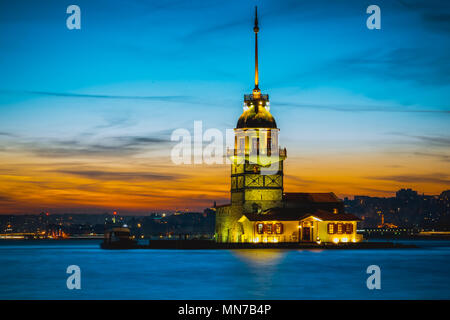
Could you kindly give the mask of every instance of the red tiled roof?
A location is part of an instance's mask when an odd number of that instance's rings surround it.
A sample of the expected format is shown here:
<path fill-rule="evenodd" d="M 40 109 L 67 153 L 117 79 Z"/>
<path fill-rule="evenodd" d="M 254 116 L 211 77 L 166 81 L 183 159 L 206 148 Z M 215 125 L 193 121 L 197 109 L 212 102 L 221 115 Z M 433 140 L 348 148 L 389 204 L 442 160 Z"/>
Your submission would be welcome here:
<path fill-rule="evenodd" d="M 283 199 L 289 201 L 293 201 L 298 202 L 296 201 L 311 203 L 328 203 L 341 202 L 336 196 L 334 193 L 330 192 L 331 193 L 284 193 L 283 195 Z"/>
<path fill-rule="evenodd" d="M 342 213 L 336 214 L 322 210 L 318 210 L 312 215 L 324 221 L 360 221 L 361 219 L 354 215 L 349 213 Z"/>
<path fill-rule="evenodd" d="M 218 208 L 230 206 L 232 204 L 224 204 L 222 205 L 216 205 L 215 209 L 216 208 Z"/>
<path fill-rule="evenodd" d="M 254 213 L 248 214 L 243 214 L 251 221 L 266 221 L 270 220 L 285 221 L 296 221 L 304 219 L 310 216 L 316 217 L 324 221 L 359 221 L 360 219 L 352 214 L 344 213 L 335 214 L 327 211 L 321 210 L 311 210 L 303 208 L 272 208 L 258 214 Z"/>

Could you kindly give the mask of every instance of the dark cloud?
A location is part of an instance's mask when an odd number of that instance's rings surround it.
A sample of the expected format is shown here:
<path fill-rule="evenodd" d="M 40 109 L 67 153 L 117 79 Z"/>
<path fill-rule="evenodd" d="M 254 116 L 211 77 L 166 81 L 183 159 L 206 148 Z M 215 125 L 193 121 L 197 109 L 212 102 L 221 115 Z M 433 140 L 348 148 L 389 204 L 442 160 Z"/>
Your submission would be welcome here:
<path fill-rule="evenodd" d="M 432 12 L 423 14 L 423 20 L 425 23 L 427 25 L 432 29 L 439 32 L 446 32 L 446 33 L 450 32 L 450 13 L 435 12 L 431 13 Z"/>
<path fill-rule="evenodd" d="M 15 200 L 8 196 L 2 195 L 0 193 L 0 202 L 6 203 L 5 202 L 11 203 L 16 201 Z"/>
<path fill-rule="evenodd" d="M 66 157 L 89 156 L 119 156 L 132 155 L 147 151 L 153 151 L 167 148 L 172 143 L 166 131 L 162 131 L 149 136 L 125 136 L 102 138 L 101 141 L 93 142 L 86 142 L 77 139 L 67 140 L 63 140 L 51 139 L 35 141 L 28 141 L 19 143 L 23 149 L 42 157 Z"/>
<path fill-rule="evenodd" d="M 298 185 L 308 185 L 312 183 L 316 183 L 318 181 L 304 179 L 297 176 L 293 176 L 293 175 L 286 174 L 285 177 L 287 180 L 292 181 L 296 181 Z"/>
<path fill-rule="evenodd" d="M 437 146 L 450 147 L 450 137 L 440 136 L 411 136 L 422 141 L 427 144 Z"/>
<path fill-rule="evenodd" d="M 299 71 L 295 68 L 285 73 L 283 79 L 271 81 L 272 85 L 283 87 L 286 82 L 303 87 L 314 87 L 315 83 L 322 84 L 325 77 L 330 84 L 337 82 L 340 86 L 343 81 L 347 81 L 352 90 L 363 90 L 357 86 L 362 81 L 387 82 L 387 88 L 393 83 L 404 83 L 421 87 L 424 91 L 450 85 L 450 47 L 444 47 L 439 50 L 434 50 L 428 47 L 413 47 L 389 49 L 371 48 L 360 50 L 330 59 L 308 69 Z M 441 110 L 428 106 L 413 106 L 416 102 L 404 98 L 400 99 L 408 102 L 402 104 L 412 105 L 410 109 L 398 107 L 393 108 L 382 106 L 380 110 L 388 112 L 423 112 L 450 113 L 449 106 L 442 99 L 442 105 L 445 109 Z M 345 106 L 330 106 L 330 109 L 336 109 L 340 111 L 350 111 L 354 109 L 364 111 L 377 111 L 379 107 L 363 106 Z M 380 100 L 380 92 L 370 93 L 370 87 L 363 89 L 369 97 Z M 398 92 L 385 91 L 382 98 L 396 96 Z"/>
<path fill-rule="evenodd" d="M 396 191 L 380 189 L 372 188 L 363 187 L 359 186 L 359 189 L 370 192 L 371 193 L 389 194 L 394 194 L 395 192 Z"/>
<path fill-rule="evenodd" d="M 98 125 L 93 128 L 95 132 L 95 130 L 101 130 L 111 128 L 128 127 L 136 123 L 136 121 L 133 121 L 129 116 L 125 116 L 123 117 L 117 117 L 106 119 L 106 123 L 99 125 Z"/>
<path fill-rule="evenodd" d="M 122 146 L 135 146 L 142 145 L 155 144 L 164 143 L 168 142 L 168 140 L 164 138 L 158 137 L 136 136 L 129 136 L 125 137 L 116 137 L 115 139 L 120 142 Z"/>
<path fill-rule="evenodd" d="M 450 110 L 430 110 L 425 108 L 421 109 L 410 109 L 406 106 L 381 106 L 367 105 L 368 106 L 360 105 L 336 105 L 326 104 L 322 105 L 314 104 L 290 103 L 277 102 L 277 106 L 285 107 L 304 108 L 308 109 L 325 110 L 329 110 L 343 112 L 372 112 L 395 113 L 435 113 L 450 114 Z"/>
<path fill-rule="evenodd" d="M 155 96 L 119 95 L 95 94 L 88 94 L 66 93 L 62 92 L 40 91 L 34 91 L 28 90 L 18 91 L 4 90 L 0 89 L 0 93 L 15 94 L 25 94 L 45 96 L 63 97 L 80 98 L 108 99 L 131 100 L 141 100 L 164 101 L 182 101 L 184 102 L 190 98 L 189 96 L 169 96 Z"/>
<path fill-rule="evenodd" d="M 199 40 L 199 41 L 205 36 L 211 34 L 216 34 L 226 30 L 236 28 L 240 26 L 241 25 L 248 24 L 249 19 L 247 17 L 243 18 L 237 19 L 234 20 L 212 26 L 207 28 L 199 29 L 193 31 L 183 36 L 181 39 L 182 40 L 186 42 L 190 42 L 195 40 Z"/>
<path fill-rule="evenodd" d="M 404 137 L 411 138 L 415 140 L 422 145 L 426 146 L 441 147 L 446 147 L 444 148 L 450 147 L 450 136 L 435 136 L 415 135 L 407 134 L 400 132 L 390 132 L 386 134 Z"/>
<path fill-rule="evenodd" d="M 370 75 L 385 79 L 395 79 L 405 81 L 414 81 L 423 85 L 445 85 L 450 83 L 450 61 L 448 58 L 450 50 L 431 50 L 427 47 L 410 47 L 408 48 L 397 48 L 389 50 L 366 50 L 355 53 L 351 56 L 339 58 L 334 62 L 326 66 L 332 73 L 341 76 L 349 73 L 353 74 Z"/>
<path fill-rule="evenodd" d="M 122 172 L 116 171 L 114 172 L 98 170 L 57 170 L 51 172 L 74 175 L 92 179 L 108 181 L 128 181 L 141 182 L 145 181 L 166 180 L 175 180 L 182 177 L 180 175 L 162 174 L 158 173 L 138 172 Z"/>
<path fill-rule="evenodd" d="M 409 175 L 393 175 L 374 177 L 376 176 L 367 177 L 368 179 L 375 180 L 379 180 L 395 182 L 400 183 L 432 183 L 445 184 L 450 185 L 450 179 L 448 174 L 440 173 L 433 173 L 435 174 L 413 175 L 415 174 Z"/>
<path fill-rule="evenodd" d="M 446 1 L 434 0 L 421 1 L 419 0 L 402 1 L 404 0 L 397 0 L 398 3 L 408 10 L 413 13 L 419 14 L 422 22 L 424 26 L 432 31 L 439 33 L 450 33 L 450 2 Z"/>
<path fill-rule="evenodd" d="M 435 158 L 439 160 L 441 160 L 445 162 L 450 162 L 450 155 L 441 154 L 437 153 L 421 152 L 414 152 L 413 154 L 418 156 L 422 156 Z"/>
<path fill-rule="evenodd" d="M 12 137 L 16 137 L 16 135 L 12 133 L 6 132 L 1 132 L 0 130 L 0 136 Z"/>
<path fill-rule="evenodd" d="M 401 165 L 397 165 L 393 164 L 395 165 L 385 165 L 385 167 L 392 168 L 401 168 L 405 167 Z"/>
<path fill-rule="evenodd" d="M 346 15 L 351 15 L 351 11 L 347 10 L 349 5 L 344 3 L 336 4 L 332 2 L 327 2 L 323 4 L 317 4 L 312 2 L 295 0 L 286 0 L 282 1 L 272 0 L 264 3 L 244 4 L 238 3 L 241 9 L 237 12 L 227 21 L 222 20 L 228 16 L 224 15 L 220 11 L 227 10 L 234 10 L 232 2 L 229 8 L 221 2 L 219 8 L 215 5 L 216 9 L 212 13 L 218 16 L 217 21 L 221 21 L 214 25 L 193 30 L 179 39 L 188 43 L 195 41 L 203 41 L 205 37 L 222 35 L 231 30 L 246 26 L 251 30 L 253 26 L 254 12 L 254 5 L 258 5 L 258 18 L 261 25 L 267 25 L 266 17 L 272 21 L 279 20 L 285 23 L 288 15 L 290 21 L 317 21 L 321 19 L 330 19 L 330 15 L 324 14 L 324 4 L 333 13 L 333 17 L 339 16 L 341 18 Z"/>

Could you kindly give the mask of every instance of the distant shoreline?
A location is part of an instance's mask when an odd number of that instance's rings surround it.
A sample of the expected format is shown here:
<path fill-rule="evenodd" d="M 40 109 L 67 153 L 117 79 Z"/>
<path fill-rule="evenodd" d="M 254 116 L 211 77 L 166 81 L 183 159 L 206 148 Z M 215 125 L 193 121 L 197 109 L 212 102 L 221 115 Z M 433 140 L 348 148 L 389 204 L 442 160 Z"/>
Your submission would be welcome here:
<path fill-rule="evenodd" d="M 391 233 L 362 233 L 364 237 L 364 240 L 374 240 L 378 239 L 393 240 L 450 240 L 450 232 L 444 231 L 440 232 L 425 232 L 414 234 L 403 234 L 395 235 Z M 34 238 L 12 237 L 0 237 L 0 241 L 5 240 L 16 240 L 37 241 L 41 240 L 56 241 L 79 240 L 103 240 L 103 235 L 99 235 L 95 236 L 83 236 L 79 237 L 57 238 Z M 144 238 L 138 240 L 143 241 L 150 241 L 148 240 L 156 241 L 181 241 L 176 237 L 171 239 L 166 238 L 158 239 Z M 195 238 L 193 239 L 185 240 L 180 240 L 182 241 L 213 241 L 211 240 L 200 240 Z"/>

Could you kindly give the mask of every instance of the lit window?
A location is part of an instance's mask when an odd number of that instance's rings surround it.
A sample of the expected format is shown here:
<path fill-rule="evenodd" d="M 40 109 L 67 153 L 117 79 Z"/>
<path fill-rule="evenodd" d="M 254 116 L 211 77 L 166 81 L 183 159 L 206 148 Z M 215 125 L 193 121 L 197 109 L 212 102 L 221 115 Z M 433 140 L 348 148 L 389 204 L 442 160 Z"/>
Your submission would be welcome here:
<path fill-rule="evenodd" d="M 264 230 L 264 224 L 262 223 L 258 223 L 257 226 L 257 233 L 259 234 L 263 234 Z"/>
<path fill-rule="evenodd" d="M 343 225 L 342 223 L 338 223 L 337 226 L 337 232 L 338 234 L 342 234 L 343 232 Z"/>
<path fill-rule="evenodd" d="M 353 224 L 349 223 L 345 225 L 345 230 L 347 234 L 352 234 L 353 232 Z"/>
<path fill-rule="evenodd" d="M 281 223 L 276 223 L 275 226 L 275 233 L 278 234 L 282 234 L 283 232 L 283 224 Z"/>
<path fill-rule="evenodd" d="M 334 214 L 337 214 L 338 213 L 338 209 L 336 208 L 334 208 L 333 211 Z"/>
<path fill-rule="evenodd" d="M 334 234 L 335 232 L 335 230 L 334 223 L 328 223 L 328 234 Z"/>
<path fill-rule="evenodd" d="M 267 230 L 265 230 L 268 234 L 272 234 L 273 230 L 273 225 L 271 224 L 265 224 L 265 229 Z"/>

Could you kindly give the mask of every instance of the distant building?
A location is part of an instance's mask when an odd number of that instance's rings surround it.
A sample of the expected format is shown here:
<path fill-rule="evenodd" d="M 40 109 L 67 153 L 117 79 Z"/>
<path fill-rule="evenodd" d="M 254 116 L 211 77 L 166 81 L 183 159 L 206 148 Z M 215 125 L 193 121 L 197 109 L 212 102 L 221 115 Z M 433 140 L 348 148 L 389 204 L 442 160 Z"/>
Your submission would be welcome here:
<path fill-rule="evenodd" d="M 278 129 L 274 118 L 270 113 L 270 106 L 268 94 L 262 94 L 259 88 L 257 36 L 259 29 L 256 15 L 254 28 L 255 36 L 255 87 L 252 93 L 244 96 L 244 110 L 237 123 L 235 130 L 235 148 L 229 155 L 232 162 L 231 169 L 231 204 L 216 207 L 216 241 L 221 242 L 333 242 L 356 242 L 362 240 L 361 236 L 356 234 L 357 217 L 351 214 L 344 213 L 343 203 L 332 193 L 283 193 L 283 163 L 286 158 L 286 149 L 279 148 L 278 141 Z"/>
<path fill-rule="evenodd" d="M 348 199 L 344 201 L 345 205 L 346 211 L 356 215 L 362 219 L 361 227 L 366 228 L 396 228 L 394 227 L 403 228 L 450 230 L 450 191 L 445 191 L 438 195 L 425 195 L 408 188 L 398 190 L 395 197 L 381 197 L 355 196 L 353 200 Z"/>
<path fill-rule="evenodd" d="M 418 197 L 418 192 L 413 190 L 409 188 L 407 189 L 400 189 L 400 190 L 396 192 L 396 198 L 402 200 L 416 200 Z"/>

